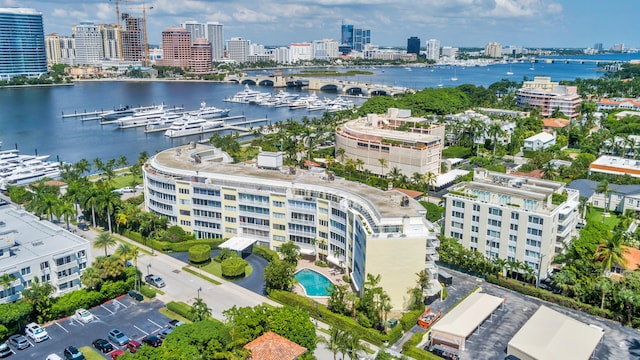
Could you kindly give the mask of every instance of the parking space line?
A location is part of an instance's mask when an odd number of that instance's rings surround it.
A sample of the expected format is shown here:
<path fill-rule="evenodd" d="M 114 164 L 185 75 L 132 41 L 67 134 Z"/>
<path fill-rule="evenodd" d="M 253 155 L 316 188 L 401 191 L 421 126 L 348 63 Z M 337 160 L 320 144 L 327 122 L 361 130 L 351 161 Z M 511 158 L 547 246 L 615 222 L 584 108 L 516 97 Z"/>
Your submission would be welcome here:
<path fill-rule="evenodd" d="M 108 311 L 109 313 L 114 314 L 114 312 L 110 310 L 102 304 L 100 306 L 104 309 Z"/>
<path fill-rule="evenodd" d="M 141 329 L 135 325 L 133 325 L 135 328 L 146 335 L 149 335 L 149 333 Z"/>
<path fill-rule="evenodd" d="M 126 308 L 128 307 L 121 302 L 116 299 L 113 299 L 113 302 L 115 302 L 119 304 L 125 308 Z"/>
<path fill-rule="evenodd" d="M 162 325 L 159 324 L 155 322 L 150 319 L 147 319 L 148 321 L 157 326 L 160 328 L 162 328 Z"/>
<path fill-rule="evenodd" d="M 54 323 L 57 325 L 67 333 L 69 333 L 69 331 L 57 322 Z"/>

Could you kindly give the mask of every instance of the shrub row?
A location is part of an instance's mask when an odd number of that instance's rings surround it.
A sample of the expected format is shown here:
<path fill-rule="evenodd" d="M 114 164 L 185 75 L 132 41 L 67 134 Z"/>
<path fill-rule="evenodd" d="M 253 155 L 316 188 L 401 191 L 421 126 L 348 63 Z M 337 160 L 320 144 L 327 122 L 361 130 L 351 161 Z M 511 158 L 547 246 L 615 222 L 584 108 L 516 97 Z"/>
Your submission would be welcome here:
<path fill-rule="evenodd" d="M 421 332 L 417 332 L 408 340 L 403 344 L 402 349 L 402 354 L 415 359 L 437 360 L 441 360 L 442 358 L 423 349 L 417 347 L 425 333 Z"/>
<path fill-rule="evenodd" d="M 129 230 L 124 230 L 123 235 L 128 238 L 141 244 L 151 247 L 156 250 L 164 252 L 185 252 L 189 250 L 189 248 L 195 245 L 209 245 L 211 249 L 217 249 L 219 245 L 226 241 L 222 239 L 209 239 L 191 240 L 173 243 L 151 239 L 146 239 L 139 233 Z"/>
<path fill-rule="evenodd" d="M 253 248 L 252 253 L 254 254 L 262 257 L 269 262 L 273 261 L 275 259 L 279 259 L 278 253 L 276 251 L 272 250 L 267 247 L 259 245 L 254 245 Z"/>
<path fill-rule="evenodd" d="M 273 300 L 289 306 L 304 308 L 312 317 L 316 317 L 316 307 L 318 312 L 320 320 L 332 326 L 339 328 L 357 336 L 361 339 L 377 346 L 382 346 L 385 341 L 389 341 L 389 336 L 381 333 L 373 329 L 363 327 L 350 317 L 333 313 L 322 304 L 317 303 L 309 298 L 285 291 L 277 290 L 271 290 L 268 295 Z"/>
<path fill-rule="evenodd" d="M 221 270 L 222 276 L 229 278 L 235 278 L 244 277 L 245 273 L 245 269 L 247 265 L 247 261 L 239 257 L 231 257 L 222 261 L 221 266 Z"/>
<path fill-rule="evenodd" d="M 140 287 L 140 293 L 144 296 L 151 299 L 152 297 L 153 299 L 156 295 L 156 290 L 150 287 L 150 286 L 145 285 Z"/>
<path fill-rule="evenodd" d="M 401 326 L 404 331 L 407 331 L 417 324 L 417 322 L 420 316 L 424 311 L 424 306 L 423 309 L 409 311 L 403 315 L 400 321 Z"/>
<path fill-rule="evenodd" d="M 188 249 L 189 255 L 189 262 L 191 263 L 198 264 L 202 263 L 209 262 L 211 258 L 211 247 L 207 244 L 202 244 L 198 245 L 194 245 Z"/>
<path fill-rule="evenodd" d="M 515 280 L 503 278 L 498 278 L 494 275 L 489 275 L 485 278 L 489 282 L 525 295 L 531 296 L 569 308 L 597 316 L 618 321 L 621 320 L 616 317 L 615 313 L 607 309 L 601 309 L 598 307 L 582 303 L 574 299 L 563 296 L 558 294 L 554 294 L 548 291 L 536 288 L 532 286 L 523 284 Z"/>
<path fill-rule="evenodd" d="M 189 320 L 193 321 L 192 316 L 190 311 L 191 307 L 187 304 L 183 302 L 180 302 L 172 301 L 166 304 L 167 309 Z"/>

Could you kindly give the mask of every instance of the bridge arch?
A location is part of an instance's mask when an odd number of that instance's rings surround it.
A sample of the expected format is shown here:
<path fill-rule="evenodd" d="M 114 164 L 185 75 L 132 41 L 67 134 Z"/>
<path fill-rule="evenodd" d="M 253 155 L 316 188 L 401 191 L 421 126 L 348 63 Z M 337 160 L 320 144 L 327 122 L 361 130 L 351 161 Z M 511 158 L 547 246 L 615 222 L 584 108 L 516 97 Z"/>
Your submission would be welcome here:
<path fill-rule="evenodd" d="M 273 87 L 274 85 L 274 81 L 270 79 L 263 79 L 258 82 L 258 85 L 263 86 L 268 86 Z"/>
<path fill-rule="evenodd" d="M 250 78 L 246 78 L 241 81 L 242 86 L 243 85 L 255 85 L 257 84 L 255 80 Z"/>
<path fill-rule="evenodd" d="M 338 85 L 334 84 L 325 84 L 320 87 L 320 91 L 326 92 L 337 93 L 339 88 Z"/>
<path fill-rule="evenodd" d="M 345 87 L 344 91 L 343 92 L 347 95 L 354 95 L 356 96 L 361 95 L 365 95 L 367 94 L 367 90 L 366 88 L 362 88 L 358 86 L 353 86 L 349 87 Z"/>
<path fill-rule="evenodd" d="M 389 96 L 391 95 L 389 90 L 377 88 L 373 88 L 369 90 L 369 95 L 372 96 Z"/>

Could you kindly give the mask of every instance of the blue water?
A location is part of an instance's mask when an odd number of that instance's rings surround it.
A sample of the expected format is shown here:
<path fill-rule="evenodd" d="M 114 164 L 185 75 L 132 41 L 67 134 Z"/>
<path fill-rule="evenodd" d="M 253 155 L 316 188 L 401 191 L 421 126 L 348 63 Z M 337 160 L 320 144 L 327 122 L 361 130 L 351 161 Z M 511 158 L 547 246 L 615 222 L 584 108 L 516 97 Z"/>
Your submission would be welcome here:
<path fill-rule="evenodd" d="M 295 278 L 304 289 L 305 289 L 307 296 L 329 296 L 330 294 L 328 289 L 332 287 L 332 283 L 328 278 L 321 274 L 313 270 L 309 269 L 302 269 L 294 275 Z"/>
<path fill-rule="evenodd" d="M 98 158 L 105 160 L 124 155 L 132 163 L 143 150 L 153 154 L 160 150 L 202 139 L 199 135 L 173 139 L 165 137 L 162 132 L 145 134 L 143 128 L 118 130 L 115 125 L 100 125 L 98 121 L 84 121 L 74 118 L 60 118 L 63 112 L 106 110 L 123 105 L 133 106 L 164 103 L 169 106 L 182 106 L 188 109 L 196 109 L 203 100 L 212 105 L 231 109 L 230 116 L 245 115 L 247 120 L 267 117 L 272 123 L 289 119 L 299 120 L 303 117 L 320 117 L 322 112 L 309 112 L 305 109 L 269 108 L 252 105 L 227 103 L 221 100 L 243 90 L 241 85 L 204 82 L 81 82 L 71 86 L 15 88 L 0 88 L 0 139 L 3 143 L 3 150 L 18 147 L 24 154 L 50 154 L 51 158 L 73 163 L 83 158 L 91 160 Z M 341 78 L 345 80 L 414 88 L 436 87 L 439 82 L 447 88 L 467 83 L 486 86 L 505 78 L 515 81 L 542 75 L 551 76 L 554 81 L 582 78 L 595 78 L 603 75 L 595 70 L 595 63 L 560 63 L 551 64 L 537 63 L 532 71 L 530 63 L 517 63 L 511 65 L 512 76 L 506 75 L 510 65 L 496 65 L 481 67 L 457 67 L 413 68 L 409 72 L 403 67 L 379 67 L 370 70 L 373 74 Z M 640 58 L 640 54 L 619 54 L 577 58 L 596 59 L 626 59 Z M 261 87 L 260 91 L 273 92 L 272 88 Z M 336 94 L 320 94 L 319 97 L 332 97 Z M 455 82 L 449 80 L 454 74 L 459 80 Z M 300 71 L 286 69 L 284 74 Z M 267 75 L 265 71 L 257 71 L 261 75 Z"/>

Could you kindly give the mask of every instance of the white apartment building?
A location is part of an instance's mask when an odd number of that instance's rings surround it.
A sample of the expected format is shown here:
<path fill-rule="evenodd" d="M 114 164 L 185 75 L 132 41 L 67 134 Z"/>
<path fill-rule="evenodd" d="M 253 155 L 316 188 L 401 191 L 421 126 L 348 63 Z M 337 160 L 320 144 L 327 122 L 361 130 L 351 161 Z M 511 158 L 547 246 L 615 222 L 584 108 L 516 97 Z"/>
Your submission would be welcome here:
<path fill-rule="evenodd" d="M 533 81 L 524 81 L 522 87 L 517 91 L 516 100 L 518 106 L 538 108 L 541 116 L 551 116 L 556 109 L 571 119 L 576 119 L 579 114 L 578 107 L 582 101 L 576 86 L 565 86 L 551 81 L 550 77 L 540 77 L 536 76 Z"/>
<path fill-rule="evenodd" d="M 446 202 L 445 225 L 445 236 L 457 239 L 465 248 L 480 252 L 488 258 L 500 258 L 513 261 L 517 260 L 527 264 L 537 271 L 541 280 L 552 270 L 551 264 L 554 256 L 562 251 L 565 243 L 569 243 L 577 233 L 576 227 L 579 217 L 578 209 L 580 192 L 567 188 L 564 183 L 489 171 L 485 169 L 479 168 L 474 170 L 474 181 L 461 183 L 452 187 L 449 193 L 444 196 Z"/>
<path fill-rule="evenodd" d="M 312 48 L 311 43 L 291 43 L 289 47 L 289 54 L 291 63 L 295 63 L 299 62 L 310 61 L 312 58 Z"/>
<path fill-rule="evenodd" d="M 374 174 L 385 175 L 396 166 L 405 175 L 410 176 L 416 172 L 423 174 L 431 172 L 437 176 L 440 172 L 440 164 L 445 128 L 445 124 L 429 124 L 426 119 L 411 117 L 411 111 L 391 108 L 384 115 L 370 114 L 365 117 L 350 121 L 338 127 L 335 134 L 335 150 L 344 149 L 344 159 L 362 160 L 364 164 L 362 170 L 369 170 Z M 408 131 L 397 130 L 400 126 L 407 127 Z M 380 159 L 384 159 L 386 166 L 382 166 Z"/>
<path fill-rule="evenodd" d="M 227 58 L 234 61 L 238 63 L 243 63 L 247 62 L 248 56 L 250 53 L 250 49 L 251 41 L 243 39 L 239 37 L 233 37 L 229 40 L 227 40 Z"/>
<path fill-rule="evenodd" d="M 76 51 L 76 65 L 97 65 L 104 57 L 102 38 L 100 31 L 99 26 L 91 22 L 83 22 L 72 27 L 72 32 L 75 39 Z"/>
<path fill-rule="evenodd" d="M 277 47 L 279 48 L 271 49 L 267 50 L 267 52 L 270 56 L 270 59 L 275 62 L 281 64 L 287 64 L 291 63 L 290 56 L 290 52 L 288 47 Z"/>
<path fill-rule="evenodd" d="M 312 43 L 312 58 L 316 59 L 329 60 L 333 59 L 338 58 L 339 54 L 338 50 L 339 46 L 339 42 L 335 40 L 331 39 L 324 39 L 320 40 L 314 40 Z"/>
<path fill-rule="evenodd" d="M 431 60 L 438 61 L 440 57 L 440 41 L 435 39 L 430 39 L 427 41 L 426 52 L 426 56 L 428 60 Z"/>
<path fill-rule="evenodd" d="M 104 58 L 113 59 L 120 59 L 120 38 L 119 29 L 116 24 L 99 24 L 99 30 L 102 37 L 102 41 Z"/>
<path fill-rule="evenodd" d="M 523 150 L 537 151 L 545 149 L 550 147 L 556 144 L 556 133 L 541 132 L 525 139 L 523 146 Z"/>
<path fill-rule="evenodd" d="M 444 46 L 443 48 L 442 46 L 442 56 L 443 60 L 448 61 L 452 61 L 456 59 L 458 54 L 459 49 L 455 47 L 448 46 Z"/>
<path fill-rule="evenodd" d="M 499 43 L 495 42 L 491 42 L 485 45 L 484 55 L 493 58 L 498 58 L 502 57 L 502 45 Z"/>
<path fill-rule="evenodd" d="M 23 290 L 31 286 L 35 277 L 41 282 L 49 282 L 55 289 L 53 295 L 58 296 L 81 287 L 80 274 L 90 263 L 91 242 L 45 220 L 41 220 L 34 215 L 16 206 L 4 204 L 0 208 L 0 274 L 8 274 L 15 279 L 5 287 L 0 287 L 0 303 L 14 302 L 20 298 Z"/>
<path fill-rule="evenodd" d="M 194 40 L 198 38 L 207 38 L 206 33 L 206 27 L 204 23 L 200 23 L 193 20 L 189 20 L 181 24 L 181 27 L 187 30 L 191 35 L 190 40 L 191 38 L 191 45 L 193 45 Z"/>
<path fill-rule="evenodd" d="M 45 41 L 47 60 L 47 65 L 50 67 L 56 64 L 60 64 L 75 65 L 75 40 L 73 37 L 65 36 L 61 36 L 56 33 L 45 35 Z"/>
<path fill-rule="evenodd" d="M 440 287 L 435 279 L 438 241 L 436 235 L 439 230 L 425 219 L 425 209 L 416 201 L 394 190 L 385 191 L 327 175 L 323 172 L 301 171 L 291 172 L 288 168 L 267 170 L 251 164 L 226 164 L 222 160 L 226 154 L 211 147 L 194 143 L 163 151 L 150 158 L 143 166 L 146 210 L 164 216 L 198 238 L 223 238 L 240 237 L 276 250 L 285 242 L 292 241 L 301 248 L 302 254 L 313 255 L 318 254 L 334 265 L 343 268 L 350 276 L 354 287 L 361 291 L 367 274 L 381 275 L 381 287 L 389 293 L 394 310 L 407 307 L 407 289 L 416 286 L 416 273 L 426 268 L 432 276 L 433 289 L 436 293 Z"/>

